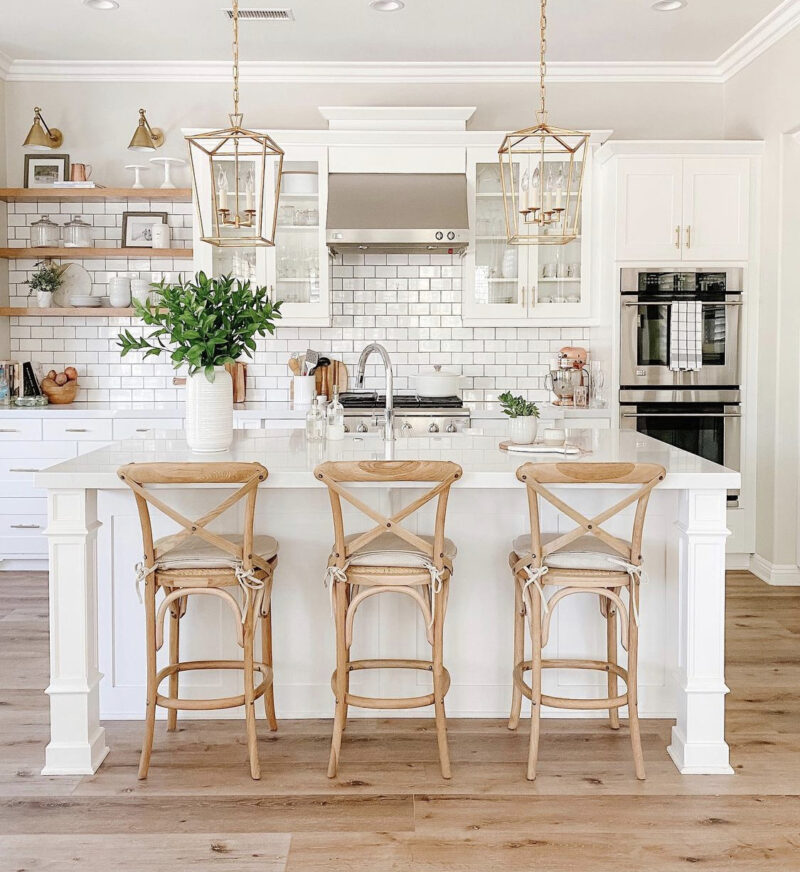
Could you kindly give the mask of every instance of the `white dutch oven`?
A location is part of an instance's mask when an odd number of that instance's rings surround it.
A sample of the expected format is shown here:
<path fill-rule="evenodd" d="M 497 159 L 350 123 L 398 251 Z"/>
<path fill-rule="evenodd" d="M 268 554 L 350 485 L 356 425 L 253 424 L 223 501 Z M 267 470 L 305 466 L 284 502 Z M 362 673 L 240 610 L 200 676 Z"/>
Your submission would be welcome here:
<path fill-rule="evenodd" d="M 441 397 L 456 396 L 460 395 L 461 374 L 442 371 L 440 365 L 435 365 L 433 370 L 423 371 L 412 377 L 412 385 L 417 394 L 421 397 Z"/>

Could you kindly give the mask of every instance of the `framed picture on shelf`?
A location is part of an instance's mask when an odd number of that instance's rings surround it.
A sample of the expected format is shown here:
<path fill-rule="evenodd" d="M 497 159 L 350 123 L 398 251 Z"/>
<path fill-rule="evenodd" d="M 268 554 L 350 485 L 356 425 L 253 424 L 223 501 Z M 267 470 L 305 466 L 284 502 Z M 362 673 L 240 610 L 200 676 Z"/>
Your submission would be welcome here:
<path fill-rule="evenodd" d="M 24 159 L 24 188 L 46 188 L 51 187 L 57 182 L 62 182 L 68 180 L 70 159 L 68 154 L 25 154 Z"/>
<path fill-rule="evenodd" d="M 153 224 L 168 224 L 168 212 L 141 212 L 125 211 L 122 217 L 122 247 L 153 248 L 153 239 L 152 228 Z"/>

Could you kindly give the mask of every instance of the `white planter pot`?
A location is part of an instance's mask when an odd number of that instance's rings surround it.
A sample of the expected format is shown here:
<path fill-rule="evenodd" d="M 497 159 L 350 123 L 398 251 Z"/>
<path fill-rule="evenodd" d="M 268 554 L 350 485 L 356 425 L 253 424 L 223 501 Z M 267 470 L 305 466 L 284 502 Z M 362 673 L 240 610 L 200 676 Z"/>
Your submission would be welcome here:
<path fill-rule="evenodd" d="M 226 451 L 233 441 L 233 396 L 231 375 L 222 367 L 214 367 L 215 381 L 210 383 L 202 371 L 188 377 L 186 385 L 186 405 L 185 428 L 187 443 L 193 451 L 206 453 Z"/>
<path fill-rule="evenodd" d="M 538 419 L 534 416 L 528 416 L 524 417 L 509 418 L 509 431 L 510 441 L 515 444 L 529 444 L 533 443 L 536 437 L 538 426 Z"/>
<path fill-rule="evenodd" d="M 38 291 L 36 295 L 37 300 L 37 304 L 39 308 L 47 308 L 52 307 L 53 293 L 48 291 Z"/>

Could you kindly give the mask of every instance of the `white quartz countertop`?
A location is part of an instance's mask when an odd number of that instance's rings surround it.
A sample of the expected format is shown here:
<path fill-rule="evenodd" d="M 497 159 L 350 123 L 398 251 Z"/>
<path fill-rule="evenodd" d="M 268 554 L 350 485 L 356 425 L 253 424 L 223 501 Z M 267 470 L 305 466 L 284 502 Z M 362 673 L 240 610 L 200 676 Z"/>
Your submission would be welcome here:
<path fill-rule="evenodd" d="M 75 402 L 67 405 L 50 405 L 38 408 L 30 407 L 0 406 L 0 420 L 12 416 L 31 418 L 131 418 L 182 419 L 186 410 L 183 402 L 144 403 L 104 402 Z M 234 415 L 239 419 L 298 419 L 306 417 L 307 406 L 296 406 L 291 402 L 250 402 L 234 405 Z M 590 418 L 607 417 L 610 413 L 607 408 L 595 408 L 580 409 L 559 407 L 548 403 L 539 403 L 541 417 L 546 420 L 559 420 L 563 418 Z M 506 417 L 497 402 L 465 400 L 464 404 L 475 420 L 502 419 Z M 402 415 L 402 409 L 395 409 L 397 415 Z"/>
<path fill-rule="evenodd" d="M 481 488 L 515 488 L 521 486 L 515 476 L 516 469 L 526 461 L 549 462 L 566 459 L 581 462 L 645 462 L 662 464 L 668 472 L 661 488 L 682 490 L 694 488 L 729 489 L 741 487 L 738 473 L 633 431 L 585 429 L 570 431 L 570 443 L 578 445 L 585 453 L 567 457 L 558 453 L 539 454 L 507 453 L 500 450 L 498 436 L 463 434 L 445 434 L 402 437 L 387 445 L 378 434 L 346 435 L 345 440 L 322 443 L 307 443 L 303 430 L 237 431 L 230 451 L 216 454 L 197 454 L 190 451 L 181 432 L 166 432 L 115 443 L 48 468 L 35 475 L 35 486 L 42 488 L 112 489 L 125 487 L 116 474 L 117 468 L 128 463 L 243 461 L 264 463 L 270 474 L 264 486 L 286 488 L 323 487 L 312 475 L 313 468 L 324 460 L 450 460 L 462 465 L 464 474 L 457 486 Z"/>

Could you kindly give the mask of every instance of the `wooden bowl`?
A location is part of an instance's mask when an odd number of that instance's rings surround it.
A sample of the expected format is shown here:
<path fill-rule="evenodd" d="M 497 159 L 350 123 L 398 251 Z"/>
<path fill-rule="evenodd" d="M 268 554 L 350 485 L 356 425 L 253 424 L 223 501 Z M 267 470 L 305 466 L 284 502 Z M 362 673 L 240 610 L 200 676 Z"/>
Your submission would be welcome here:
<path fill-rule="evenodd" d="M 75 399 L 79 388 L 78 381 L 69 381 L 62 386 L 57 385 L 50 379 L 44 379 L 41 384 L 42 391 L 48 398 L 50 404 L 71 404 Z"/>

